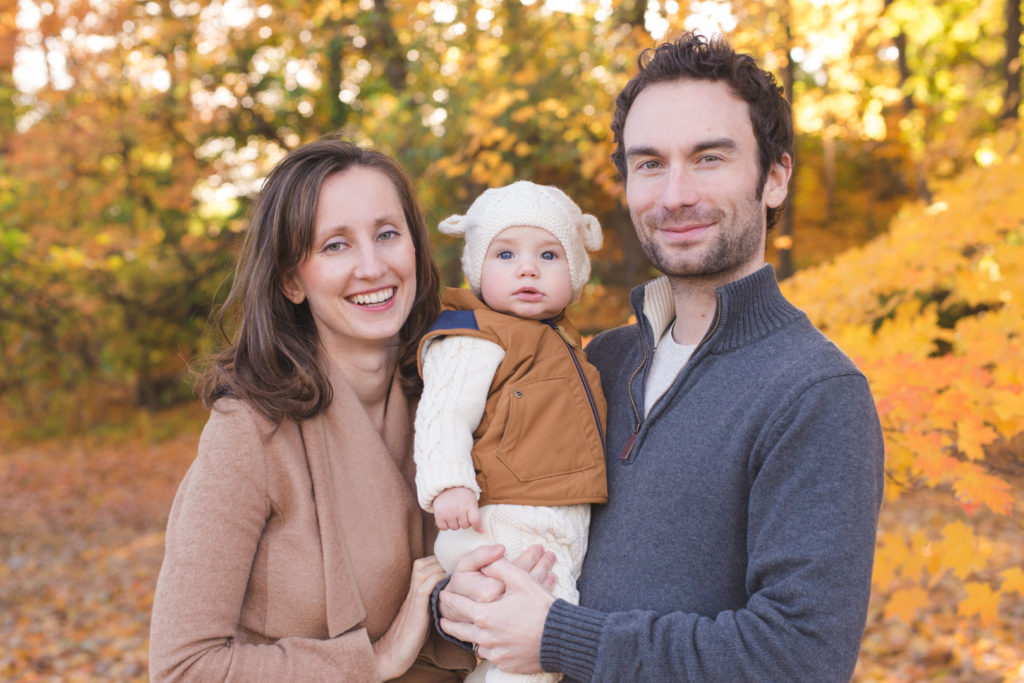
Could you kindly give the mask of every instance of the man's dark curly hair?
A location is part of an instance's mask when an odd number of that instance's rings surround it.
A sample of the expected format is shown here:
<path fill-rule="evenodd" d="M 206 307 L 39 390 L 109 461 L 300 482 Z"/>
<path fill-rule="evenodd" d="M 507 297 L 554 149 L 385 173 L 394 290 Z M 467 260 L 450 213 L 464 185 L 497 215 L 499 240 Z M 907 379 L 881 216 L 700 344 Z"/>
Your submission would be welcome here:
<path fill-rule="evenodd" d="M 773 75 L 759 67 L 750 55 L 738 53 L 721 37 L 708 38 L 695 32 L 685 32 L 676 39 L 643 51 L 638 59 L 639 71 L 626 85 L 616 99 L 616 107 L 612 123 L 613 138 L 616 144 L 612 159 L 621 176 L 626 180 L 625 151 L 622 136 L 625 122 L 633 102 L 648 85 L 685 79 L 725 82 L 734 94 L 746 102 L 759 151 L 760 181 L 758 191 L 759 198 L 768 173 L 774 164 L 783 164 L 787 154 L 791 163 L 794 156 L 794 135 L 791 106 Z M 781 207 L 767 210 L 767 225 L 770 230 L 777 220 Z"/>

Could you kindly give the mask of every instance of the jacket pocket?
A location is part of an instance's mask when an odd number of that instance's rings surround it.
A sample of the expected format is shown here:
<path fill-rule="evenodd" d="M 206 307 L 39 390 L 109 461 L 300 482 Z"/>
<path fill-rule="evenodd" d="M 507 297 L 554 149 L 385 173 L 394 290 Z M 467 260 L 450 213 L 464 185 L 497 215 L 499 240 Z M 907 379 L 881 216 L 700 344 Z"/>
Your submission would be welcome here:
<path fill-rule="evenodd" d="M 600 440 L 589 404 L 584 396 L 578 396 L 573 387 L 579 380 L 574 377 L 553 377 L 530 381 L 513 383 L 505 387 L 508 415 L 505 429 L 498 447 L 497 457 L 517 479 L 524 482 L 563 475 L 601 465 L 602 454 L 595 454 L 591 444 Z"/>

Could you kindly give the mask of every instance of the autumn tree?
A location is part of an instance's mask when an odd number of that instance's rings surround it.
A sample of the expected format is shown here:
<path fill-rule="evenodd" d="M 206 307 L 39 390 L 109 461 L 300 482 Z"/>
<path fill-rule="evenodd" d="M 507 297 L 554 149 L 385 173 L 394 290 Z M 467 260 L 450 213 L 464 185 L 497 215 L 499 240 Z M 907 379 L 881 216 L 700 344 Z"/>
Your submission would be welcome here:
<path fill-rule="evenodd" d="M 783 286 L 786 293 L 813 321 L 857 362 L 869 378 L 877 402 L 886 442 L 886 499 L 892 501 L 921 486 L 949 492 L 960 504 L 964 514 L 940 527 L 881 529 L 874 579 L 875 596 L 884 603 L 884 616 L 912 621 L 931 600 L 930 594 L 944 576 L 962 585 L 959 614 L 991 626 L 1002 608 L 1023 593 L 1019 567 L 992 565 L 980 525 L 988 515 L 1016 515 L 1005 463 L 1020 462 L 1024 431 L 1024 275 L 1024 207 L 1019 190 L 1024 164 L 1021 154 L 1024 129 L 1015 126 L 975 146 L 976 163 L 954 179 L 938 184 L 933 204 L 906 207 L 887 233 L 825 265 L 801 271 Z"/>

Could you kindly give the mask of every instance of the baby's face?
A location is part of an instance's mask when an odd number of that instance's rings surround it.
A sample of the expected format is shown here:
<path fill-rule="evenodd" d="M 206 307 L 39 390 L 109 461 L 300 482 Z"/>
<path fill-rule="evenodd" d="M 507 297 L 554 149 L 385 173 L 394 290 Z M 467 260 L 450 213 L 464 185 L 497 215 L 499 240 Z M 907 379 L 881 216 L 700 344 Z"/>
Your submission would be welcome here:
<path fill-rule="evenodd" d="M 572 294 L 570 271 L 565 252 L 560 242 L 546 230 L 531 226 L 515 226 L 503 230 L 491 243 L 484 258 L 481 275 L 481 296 L 485 303 L 496 311 L 528 319 L 542 320 L 556 316 L 568 305 Z"/>

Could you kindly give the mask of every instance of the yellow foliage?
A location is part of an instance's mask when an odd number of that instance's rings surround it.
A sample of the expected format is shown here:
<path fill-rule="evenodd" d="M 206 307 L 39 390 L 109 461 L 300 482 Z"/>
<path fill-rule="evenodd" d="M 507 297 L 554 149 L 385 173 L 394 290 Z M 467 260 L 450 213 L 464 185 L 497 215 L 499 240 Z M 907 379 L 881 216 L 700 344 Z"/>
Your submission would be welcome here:
<path fill-rule="evenodd" d="M 1013 567 L 1002 572 L 1003 580 L 1001 590 L 1005 593 L 1015 592 L 1024 597 L 1024 569 L 1017 567 Z"/>
<path fill-rule="evenodd" d="M 914 621 L 919 609 L 929 604 L 929 595 L 925 589 L 918 587 L 895 590 L 885 608 L 884 615 L 886 619 L 896 617 L 909 623 Z"/>
<path fill-rule="evenodd" d="M 942 558 L 942 568 L 950 570 L 956 578 L 964 579 L 973 573 L 984 568 L 984 559 L 983 554 L 972 527 L 964 522 L 957 520 L 946 525 L 942 530 L 942 539 L 935 546 L 935 553 Z"/>
<path fill-rule="evenodd" d="M 823 266 L 801 271 L 781 285 L 788 297 L 857 362 L 871 382 L 886 442 L 887 502 L 921 485 L 949 492 L 967 515 L 944 526 L 938 537 L 907 529 L 880 529 L 872 586 L 884 598 L 883 616 L 912 621 L 939 580 L 958 582 L 964 592 L 957 613 L 986 625 L 996 622 L 1001 595 L 1024 591 L 1024 570 L 1000 565 L 978 524 L 988 515 L 1015 515 L 1013 487 L 986 461 L 992 447 L 1009 442 L 1024 430 L 1024 243 L 1024 193 L 1019 192 L 1024 165 L 1019 149 L 1024 143 L 1024 129 L 1014 126 L 986 141 L 984 161 L 939 187 L 932 205 L 905 206 L 885 234 Z M 1002 584 L 990 580 L 1001 572 Z"/>
<path fill-rule="evenodd" d="M 977 617 L 983 625 L 989 626 L 996 622 L 998 615 L 998 608 L 1000 597 L 1000 593 L 992 589 L 988 584 L 979 582 L 969 582 L 964 585 L 968 596 L 958 605 L 958 617 Z"/>

